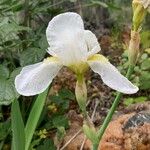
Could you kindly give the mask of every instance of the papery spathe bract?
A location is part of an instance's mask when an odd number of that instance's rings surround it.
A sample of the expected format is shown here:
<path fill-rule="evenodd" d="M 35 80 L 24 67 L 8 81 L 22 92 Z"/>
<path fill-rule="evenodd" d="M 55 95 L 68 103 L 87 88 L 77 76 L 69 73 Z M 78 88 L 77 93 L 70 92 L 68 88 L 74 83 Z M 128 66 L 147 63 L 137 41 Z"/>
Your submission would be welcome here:
<path fill-rule="evenodd" d="M 84 29 L 83 22 L 81 18 L 78 14 L 71 12 L 67 12 L 69 13 L 64 13 L 59 15 L 55 17 L 50 21 L 48 26 L 46 30 L 46 34 L 49 45 L 48 52 L 52 57 L 47 58 L 42 62 L 24 67 L 20 73 L 15 80 L 15 86 L 18 92 L 22 95 L 29 96 L 38 94 L 44 91 L 52 81 L 62 67 L 66 66 L 76 73 L 78 77 L 78 74 L 83 74 L 90 68 L 101 76 L 104 83 L 113 89 L 125 93 L 130 94 L 138 92 L 138 88 L 131 83 L 128 79 L 121 75 L 115 67 L 103 56 L 99 54 L 95 54 L 100 51 L 100 47 L 96 37 L 91 31 Z"/>
<path fill-rule="evenodd" d="M 136 5 L 140 4 L 145 8 L 143 9 L 148 9 L 146 8 L 150 7 L 150 0 L 133 0 L 132 4 L 133 2 L 133 5 L 137 6 Z"/>
<path fill-rule="evenodd" d="M 140 0 L 141 3 L 145 9 L 148 9 L 150 6 L 150 0 Z"/>

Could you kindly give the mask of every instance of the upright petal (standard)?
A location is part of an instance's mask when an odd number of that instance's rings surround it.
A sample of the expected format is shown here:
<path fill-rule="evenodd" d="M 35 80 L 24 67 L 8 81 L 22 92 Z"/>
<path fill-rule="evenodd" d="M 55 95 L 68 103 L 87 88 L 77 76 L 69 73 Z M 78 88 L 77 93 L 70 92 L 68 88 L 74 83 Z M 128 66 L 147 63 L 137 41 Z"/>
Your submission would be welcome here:
<path fill-rule="evenodd" d="M 86 61 L 87 50 L 87 46 L 84 37 L 84 27 L 82 19 L 78 14 L 70 12 L 66 13 L 65 13 L 58 15 L 55 17 L 50 21 L 48 26 L 46 32 L 47 39 L 50 46 L 49 50 L 47 51 L 51 54 L 57 56 L 61 60 L 63 64 L 67 66 L 74 63 L 82 61 Z"/>
<path fill-rule="evenodd" d="M 89 57 L 97 53 L 101 50 L 100 46 L 96 37 L 95 34 L 94 34 L 90 31 L 89 30 L 85 30 L 84 32 L 85 40 L 87 45 L 88 51 L 88 57 Z"/>

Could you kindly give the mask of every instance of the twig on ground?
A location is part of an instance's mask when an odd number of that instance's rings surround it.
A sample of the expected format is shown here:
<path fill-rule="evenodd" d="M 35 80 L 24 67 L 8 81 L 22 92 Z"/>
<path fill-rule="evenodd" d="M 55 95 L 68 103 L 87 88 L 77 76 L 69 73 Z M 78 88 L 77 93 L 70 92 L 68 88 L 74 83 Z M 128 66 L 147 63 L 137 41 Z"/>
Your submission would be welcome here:
<path fill-rule="evenodd" d="M 99 100 L 97 100 L 99 99 L 95 100 L 95 106 L 93 112 L 91 116 L 91 121 L 93 122 L 96 111 L 97 108 L 99 104 Z"/>
<path fill-rule="evenodd" d="M 70 142 L 71 142 L 75 139 L 77 135 L 81 133 L 82 129 L 79 129 L 77 133 L 76 134 L 75 133 L 73 137 L 72 135 L 72 138 L 61 148 L 60 149 L 60 150 L 64 150 L 64 148 L 66 148 Z"/>
<path fill-rule="evenodd" d="M 86 137 L 85 135 L 84 138 L 80 148 L 80 150 L 83 150 L 84 146 L 85 143 L 87 138 Z"/>

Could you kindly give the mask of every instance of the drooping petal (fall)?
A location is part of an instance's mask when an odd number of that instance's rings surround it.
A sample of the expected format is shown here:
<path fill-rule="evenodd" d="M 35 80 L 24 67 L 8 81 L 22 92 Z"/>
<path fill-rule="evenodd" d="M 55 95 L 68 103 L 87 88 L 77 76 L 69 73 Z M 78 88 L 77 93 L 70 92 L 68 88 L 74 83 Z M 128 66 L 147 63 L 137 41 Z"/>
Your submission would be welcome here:
<path fill-rule="evenodd" d="M 84 61 L 86 60 L 87 52 L 87 46 L 84 37 L 84 27 L 83 22 L 80 16 L 80 15 L 77 14 L 72 12 L 67 12 L 69 13 L 65 13 L 58 15 L 51 20 L 46 30 L 46 34 L 48 42 L 50 46 L 49 50 L 47 51 L 52 55 L 54 55 L 58 57 L 62 62 L 66 66 L 77 62 Z"/>
<path fill-rule="evenodd" d="M 22 95 L 27 96 L 35 95 L 41 93 L 46 90 L 46 89 L 61 68 L 61 65 L 55 61 L 51 61 L 47 60 L 46 61 L 31 65 L 24 67 L 20 73 L 15 79 L 15 86 L 18 93 Z"/>
<path fill-rule="evenodd" d="M 94 34 L 90 31 L 89 30 L 85 30 L 84 33 L 86 42 L 88 49 L 88 57 L 89 57 L 97 53 L 101 50 L 100 46 L 96 37 L 95 34 Z"/>
<path fill-rule="evenodd" d="M 138 91 L 138 87 L 134 86 L 127 78 L 120 74 L 118 70 L 103 56 L 98 54 L 94 55 L 96 56 L 91 57 L 88 61 L 88 63 L 92 70 L 100 75 L 102 79 L 105 84 L 113 89 L 123 93 L 130 94 L 136 93 Z"/>

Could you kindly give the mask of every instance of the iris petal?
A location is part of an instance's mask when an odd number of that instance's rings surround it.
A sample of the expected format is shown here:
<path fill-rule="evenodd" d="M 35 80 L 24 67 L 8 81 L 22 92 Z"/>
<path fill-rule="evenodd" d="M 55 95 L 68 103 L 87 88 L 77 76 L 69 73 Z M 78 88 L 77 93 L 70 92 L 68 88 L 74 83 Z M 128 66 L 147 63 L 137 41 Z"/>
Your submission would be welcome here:
<path fill-rule="evenodd" d="M 29 96 L 38 94 L 43 92 L 48 86 L 52 81 L 55 76 L 56 76 L 58 72 L 61 68 L 61 65 L 57 63 L 55 62 L 57 61 L 50 61 L 46 60 L 48 61 L 38 63 L 36 64 L 31 65 L 24 67 L 20 73 L 15 79 L 15 86 L 19 94 L 26 96 Z"/>
<path fill-rule="evenodd" d="M 99 43 L 95 35 L 96 34 L 94 34 L 90 31 L 89 30 L 85 30 L 84 32 L 85 38 L 87 44 L 88 50 L 88 57 L 89 57 L 97 53 L 101 50 Z"/>
<path fill-rule="evenodd" d="M 100 75 L 104 83 L 111 88 L 120 92 L 128 94 L 132 94 L 137 92 L 138 91 L 138 87 L 134 86 L 127 78 L 120 74 L 118 70 L 104 57 L 105 56 L 99 55 L 97 53 L 96 57 L 94 57 L 88 60 L 88 63 L 92 70 Z"/>
<path fill-rule="evenodd" d="M 46 32 L 47 39 L 50 46 L 49 50 L 48 51 L 51 55 L 59 57 L 59 58 L 65 66 L 78 62 L 87 60 L 86 59 L 87 53 L 87 46 L 84 37 L 84 27 L 83 22 L 80 16 L 81 15 L 75 14 L 77 13 L 67 12 L 69 13 L 65 13 L 58 15 L 55 17 L 50 21 L 48 26 Z"/>

